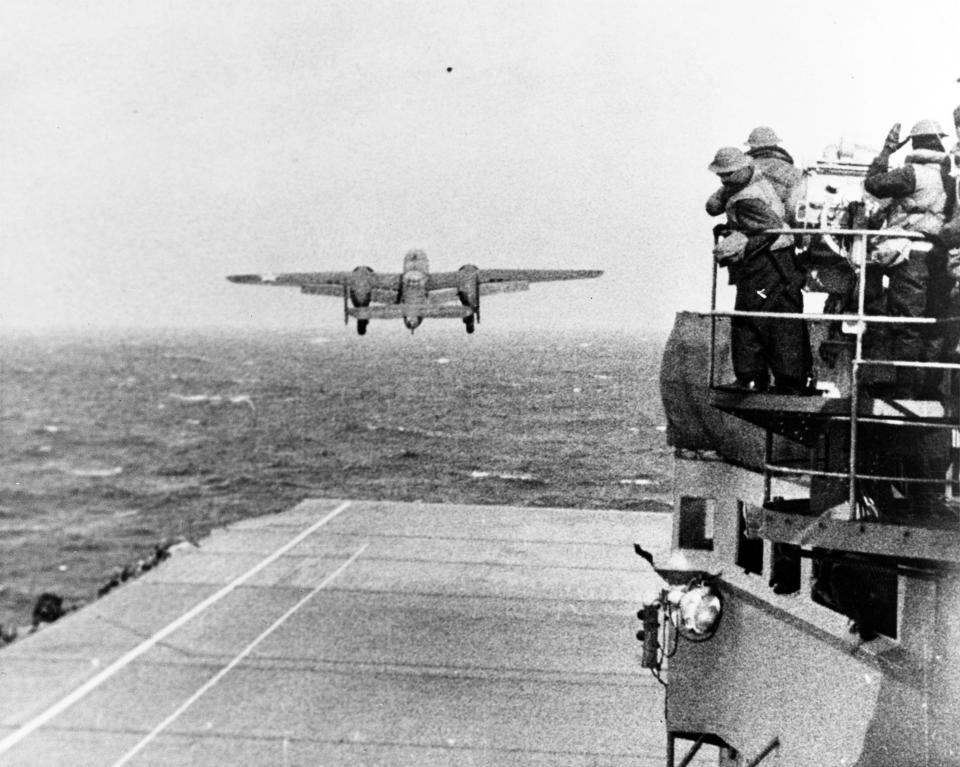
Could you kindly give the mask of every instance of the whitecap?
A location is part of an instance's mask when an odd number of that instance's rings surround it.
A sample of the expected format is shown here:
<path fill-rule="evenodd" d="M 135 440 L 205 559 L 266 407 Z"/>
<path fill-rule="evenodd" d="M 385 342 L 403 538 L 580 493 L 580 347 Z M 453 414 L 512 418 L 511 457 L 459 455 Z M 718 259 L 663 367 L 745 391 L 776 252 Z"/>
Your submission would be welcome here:
<path fill-rule="evenodd" d="M 62 470 L 73 476 L 87 478 L 105 478 L 120 475 L 123 471 L 123 467 L 99 468 L 71 468 L 69 467 Z"/>
<path fill-rule="evenodd" d="M 656 427 L 656 431 L 661 432 L 666 432 L 667 430 L 667 426 L 665 425 L 659 425 Z"/>
<path fill-rule="evenodd" d="M 629 485 L 646 486 L 656 484 L 655 481 L 648 478 L 630 478 L 619 480 L 619 484 L 624 485 Z"/>
<path fill-rule="evenodd" d="M 218 402 L 220 397 L 214 397 L 210 395 L 201 394 L 195 395 L 183 395 L 175 393 L 170 393 L 170 398 L 181 402 L 191 404 L 205 402 L 212 402 L 215 398 Z"/>
<path fill-rule="evenodd" d="M 170 393 L 168 397 L 184 404 L 202 404 L 207 403 L 213 405 L 220 405 L 225 403 L 236 404 L 247 404 L 252 409 L 256 409 L 250 395 L 244 394 L 227 397 L 219 395 L 200 394 L 192 395 L 183 395 L 175 393 Z"/>
<path fill-rule="evenodd" d="M 494 473 L 486 471 L 481 471 L 475 470 L 470 473 L 471 478 L 479 479 L 488 478 L 492 478 L 516 481 L 536 481 L 537 479 L 534 475 L 525 473 Z"/>
<path fill-rule="evenodd" d="M 437 365 L 438 364 L 446 364 L 450 363 L 451 359 L 442 357 L 436 360 Z"/>

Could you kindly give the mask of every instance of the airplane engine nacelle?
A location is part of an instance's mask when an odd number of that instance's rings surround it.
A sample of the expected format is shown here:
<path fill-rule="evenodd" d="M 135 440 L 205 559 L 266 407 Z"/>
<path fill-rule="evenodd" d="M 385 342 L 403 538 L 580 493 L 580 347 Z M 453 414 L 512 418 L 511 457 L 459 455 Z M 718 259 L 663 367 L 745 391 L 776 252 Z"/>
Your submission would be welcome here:
<path fill-rule="evenodd" d="M 458 271 L 458 296 L 462 305 L 470 307 L 478 314 L 479 308 L 479 270 L 476 266 L 468 264 L 461 267 Z"/>
<path fill-rule="evenodd" d="M 367 266 L 358 266 L 353 270 L 349 287 L 349 296 L 352 303 L 355 307 L 364 307 L 370 304 L 374 282 L 373 278 L 374 270 Z"/>

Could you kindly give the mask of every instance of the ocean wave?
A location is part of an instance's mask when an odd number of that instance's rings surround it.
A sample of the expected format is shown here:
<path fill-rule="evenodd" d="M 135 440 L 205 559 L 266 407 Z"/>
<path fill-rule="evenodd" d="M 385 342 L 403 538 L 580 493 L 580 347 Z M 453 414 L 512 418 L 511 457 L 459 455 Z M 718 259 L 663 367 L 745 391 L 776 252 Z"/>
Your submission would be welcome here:
<path fill-rule="evenodd" d="M 116 476 L 123 472 L 123 467 L 82 467 L 56 466 L 57 470 L 72 476 L 86 478 L 104 478 Z"/>
<path fill-rule="evenodd" d="M 247 405 L 254 410 L 256 409 L 250 395 L 245 394 L 229 396 L 204 394 L 188 395 L 183 395 L 175 393 L 170 393 L 168 397 L 184 404 L 210 404 L 215 406 L 225 404 L 231 404 L 238 405 L 243 404 Z"/>
<path fill-rule="evenodd" d="M 460 335 L 423 335 L 430 348 L 385 340 L 361 344 L 334 336 L 323 346 L 308 345 L 319 331 L 277 336 L 264 333 L 208 334 L 175 341 L 151 334 L 138 346 L 122 338 L 92 342 L 82 337 L 57 345 L 30 339 L 0 348 L 0 363 L 36 367 L 36 374 L 16 376 L 4 390 L 0 425 L 6 426 L 7 467 L 0 485 L 0 533 L 15 536 L 16 556 L 0 562 L 0 583 L 12 584 L 0 597 L 0 623 L 16 625 L 27 609 L 10 594 L 31 593 L 38 575 L 69 563 L 69 588 L 83 594 L 98 588 L 83 572 L 108 573 L 117 562 L 136 562 L 146 546 L 168 530 L 202 536 L 212 527 L 237 519 L 292 507 L 306 497 L 420 497 L 426 502 L 669 510 L 668 477 L 673 455 L 657 425 L 665 423 L 657 388 L 646 380 L 658 369 L 662 346 L 614 346 L 599 337 L 587 353 L 575 345 L 588 336 L 477 335 L 467 355 Z M 50 536 L 64 526 L 105 543 L 103 550 L 65 558 Z M 660 486 L 619 485 L 619 480 L 661 477 Z M 183 354 L 205 358 L 211 364 L 189 361 Z"/>
<path fill-rule="evenodd" d="M 66 427 L 53 424 L 47 424 L 35 430 L 35 433 L 50 434 L 56 434 L 68 431 L 70 430 Z"/>
<path fill-rule="evenodd" d="M 531 474 L 525 473 L 498 473 L 486 471 L 475 470 L 470 472 L 470 477 L 476 479 L 488 479 L 488 478 L 512 481 L 539 482 L 542 480 Z"/>
<path fill-rule="evenodd" d="M 365 428 L 369 431 L 388 431 L 419 436 L 448 439 L 463 436 L 457 434 L 424 429 L 417 427 L 412 427 L 366 423 Z"/>
<path fill-rule="evenodd" d="M 211 363 L 208 358 L 196 355 L 186 354 L 167 353 L 163 355 L 163 359 L 174 360 L 178 360 L 203 363 Z"/>
<path fill-rule="evenodd" d="M 158 437 L 149 435 L 132 433 L 134 434 L 125 434 L 112 441 L 113 445 L 123 448 L 145 448 L 166 447 L 166 442 Z"/>

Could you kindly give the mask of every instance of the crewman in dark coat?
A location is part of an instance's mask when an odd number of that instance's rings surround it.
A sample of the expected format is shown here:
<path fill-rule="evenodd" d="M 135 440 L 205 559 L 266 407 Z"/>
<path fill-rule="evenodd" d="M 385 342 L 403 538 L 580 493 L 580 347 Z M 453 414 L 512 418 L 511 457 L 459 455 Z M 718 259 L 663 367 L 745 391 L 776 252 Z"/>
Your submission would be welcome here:
<path fill-rule="evenodd" d="M 737 287 L 735 309 L 740 311 L 801 313 L 803 308 L 801 287 L 805 276 L 795 263 L 793 236 L 767 233 L 763 230 L 784 228 L 784 208 L 782 200 L 751 158 L 735 147 L 724 147 L 718 151 L 708 169 L 720 178 L 722 186 L 707 200 L 706 209 L 711 216 L 726 214 L 725 236 L 718 241 L 714 254 L 719 264 L 729 269 L 730 282 Z M 809 394 L 812 362 L 807 328 L 804 320 L 761 317 L 734 317 L 731 324 L 731 349 L 737 387 L 761 392 L 769 386 L 769 370 L 773 373 L 775 392 L 790 394 Z"/>
<path fill-rule="evenodd" d="M 934 120 L 921 120 L 911 130 L 906 141 L 900 141 L 900 123 L 892 127 L 880 152 L 869 167 L 864 183 L 865 190 L 873 196 L 891 201 L 882 227 L 922 233 L 934 241 L 892 240 L 879 241 L 871 256 L 884 267 L 888 280 L 886 312 L 889 316 L 911 318 L 944 316 L 949 296 L 946 253 L 937 241 L 943 227 L 949 181 L 945 176 L 942 165 L 945 155 L 941 138 L 946 135 Z M 937 329 L 923 331 L 918 324 L 892 325 L 888 330 L 891 358 L 900 361 L 936 361 L 943 338 Z M 925 394 L 924 377 L 916 368 L 897 367 L 895 386 L 887 395 L 900 398 L 915 398 Z M 889 157 L 907 141 L 911 141 L 912 150 L 902 167 L 889 170 Z"/>
<path fill-rule="evenodd" d="M 946 312 L 949 317 L 960 316 L 960 293 L 957 289 L 957 285 L 960 280 L 960 105 L 953 112 L 955 131 L 959 141 L 944 158 L 941 166 L 946 185 L 947 199 L 944 214 L 944 224 L 940 236 L 940 243 L 947 251 L 948 274 L 951 281 L 951 290 Z M 944 343 L 941 352 L 941 360 L 952 362 L 960 362 L 960 325 L 947 325 L 943 330 Z"/>
<path fill-rule="evenodd" d="M 942 241 L 944 219 L 948 212 L 951 181 L 942 140 L 946 135 L 935 121 L 926 119 L 915 124 L 905 141 L 901 141 L 899 123 L 890 128 L 882 149 L 869 168 L 864 184 L 865 190 L 876 197 L 891 201 L 882 227 L 926 234 L 927 240 L 881 241 L 871 249 L 872 258 L 880 260 L 888 279 L 886 314 L 898 317 L 944 317 L 947 313 L 952 282 L 948 275 L 946 250 Z M 943 515 L 943 481 L 949 462 L 950 438 L 946 431 L 915 427 L 910 429 L 864 423 L 861 432 L 863 469 L 869 474 L 904 476 L 896 486 L 905 503 L 897 504 L 883 481 L 860 481 L 860 492 L 876 502 L 880 518 L 894 516 L 899 505 L 909 514 L 936 518 Z M 899 361 L 941 361 L 948 327 L 913 325 L 889 326 L 890 356 Z M 899 398 L 936 398 L 942 371 L 897 366 L 892 390 L 881 395 Z M 902 167 L 889 171 L 889 156 L 909 140 L 912 150 Z M 941 480 L 938 484 L 909 481 L 913 479 Z"/>
<path fill-rule="evenodd" d="M 781 141 L 773 129 L 765 126 L 760 126 L 752 130 L 746 142 L 748 149 L 746 154 L 751 157 L 756 165 L 773 186 L 785 207 L 785 219 L 792 223 L 795 215 L 796 197 L 802 178 L 802 172 L 795 165 L 793 157 L 779 145 Z"/>

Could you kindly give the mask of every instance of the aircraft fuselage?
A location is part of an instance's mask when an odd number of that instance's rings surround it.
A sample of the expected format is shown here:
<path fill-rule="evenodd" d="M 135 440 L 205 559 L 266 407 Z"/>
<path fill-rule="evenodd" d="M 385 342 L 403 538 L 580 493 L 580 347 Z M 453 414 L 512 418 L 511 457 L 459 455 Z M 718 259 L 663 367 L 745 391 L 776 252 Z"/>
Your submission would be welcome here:
<path fill-rule="evenodd" d="M 423 251 L 414 250 L 407 253 L 404 258 L 403 272 L 401 284 L 401 304 L 414 306 L 427 304 L 428 300 L 429 272 L 429 259 Z M 423 317 L 415 314 L 404 311 L 403 321 L 406 327 L 412 331 L 422 323 Z"/>

